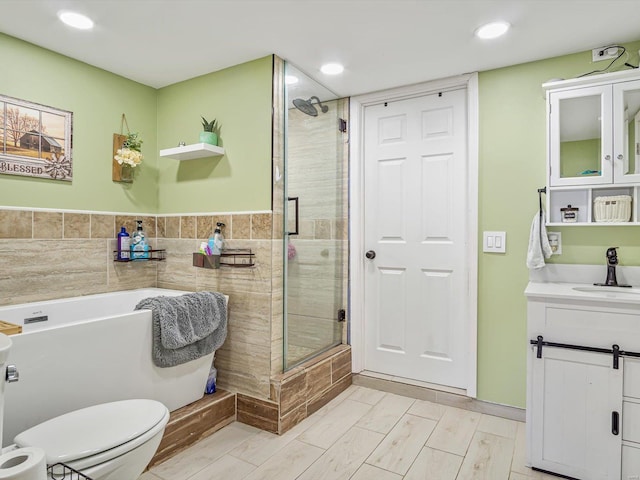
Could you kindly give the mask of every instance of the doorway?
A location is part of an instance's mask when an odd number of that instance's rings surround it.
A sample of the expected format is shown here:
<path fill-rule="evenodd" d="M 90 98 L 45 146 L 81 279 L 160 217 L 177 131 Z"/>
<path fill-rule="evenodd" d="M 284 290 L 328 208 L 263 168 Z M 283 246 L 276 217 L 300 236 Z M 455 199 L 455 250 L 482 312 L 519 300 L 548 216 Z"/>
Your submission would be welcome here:
<path fill-rule="evenodd" d="M 352 340 L 355 372 L 366 371 L 459 390 L 472 397 L 476 395 L 477 264 L 477 76 L 469 75 L 451 79 L 352 98 L 352 138 L 351 155 L 354 160 L 352 179 Z"/>

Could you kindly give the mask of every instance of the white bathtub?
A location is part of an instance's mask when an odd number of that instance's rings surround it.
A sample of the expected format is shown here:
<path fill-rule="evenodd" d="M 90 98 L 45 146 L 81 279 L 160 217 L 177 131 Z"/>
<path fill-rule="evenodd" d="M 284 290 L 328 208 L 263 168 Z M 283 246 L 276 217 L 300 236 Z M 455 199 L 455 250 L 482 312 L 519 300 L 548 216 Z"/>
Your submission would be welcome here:
<path fill-rule="evenodd" d="M 18 382 L 7 384 L 5 392 L 4 429 L 2 445 L 11 444 L 15 435 L 28 428 L 61 414 L 95 404 L 124 399 L 148 398 L 160 401 L 172 411 L 197 400 L 203 396 L 207 377 L 214 354 L 174 367 L 160 368 L 153 364 L 151 352 L 152 323 L 150 310 L 134 311 L 135 305 L 143 298 L 161 295 L 172 296 L 188 293 L 183 291 L 150 288 L 0 307 L 0 319 L 23 325 L 23 333 L 10 336 L 13 343 L 7 364 L 16 364 L 20 377 Z M 24 325 L 24 319 L 45 316 L 48 320 Z"/>

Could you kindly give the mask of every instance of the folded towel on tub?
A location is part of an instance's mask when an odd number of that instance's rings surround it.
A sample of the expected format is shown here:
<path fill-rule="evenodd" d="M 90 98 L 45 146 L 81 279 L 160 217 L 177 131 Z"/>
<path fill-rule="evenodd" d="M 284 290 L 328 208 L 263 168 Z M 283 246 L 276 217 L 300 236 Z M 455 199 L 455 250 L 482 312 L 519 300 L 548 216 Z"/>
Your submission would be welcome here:
<path fill-rule="evenodd" d="M 162 367 L 169 367 L 177 365 L 205 356 L 219 348 L 226 338 L 227 330 L 227 308 L 225 295 L 217 292 L 199 292 L 176 296 L 166 296 L 150 297 L 142 300 L 136 305 L 135 310 L 148 309 L 152 311 L 152 323 L 153 335 L 152 354 L 155 365 Z"/>

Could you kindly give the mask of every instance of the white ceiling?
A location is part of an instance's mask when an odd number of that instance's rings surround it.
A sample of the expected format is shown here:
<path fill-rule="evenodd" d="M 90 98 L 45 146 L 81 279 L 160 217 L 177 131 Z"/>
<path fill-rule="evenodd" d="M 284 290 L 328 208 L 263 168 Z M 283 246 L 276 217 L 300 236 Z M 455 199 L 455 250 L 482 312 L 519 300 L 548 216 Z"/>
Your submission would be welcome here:
<path fill-rule="evenodd" d="M 474 71 L 479 71 L 582 51 L 601 46 L 640 39 L 640 0 L 604 0 L 590 1 L 568 0 L 436 0 L 0 0 L 0 31 L 153 87 L 160 87 L 274 53 L 289 61 L 339 95 L 347 96 Z M 97 25 L 92 31 L 74 31 L 58 22 L 56 14 L 62 8 L 90 15 Z M 481 24 L 499 19 L 509 21 L 513 27 L 505 37 L 491 41 L 481 41 L 473 36 L 473 31 Z M 328 77 L 319 71 L 320 64 L 332 61 L 343 62 L 346 71 L 340 76 Z M 637 61 L 637 51 L 630 57 Z"/>

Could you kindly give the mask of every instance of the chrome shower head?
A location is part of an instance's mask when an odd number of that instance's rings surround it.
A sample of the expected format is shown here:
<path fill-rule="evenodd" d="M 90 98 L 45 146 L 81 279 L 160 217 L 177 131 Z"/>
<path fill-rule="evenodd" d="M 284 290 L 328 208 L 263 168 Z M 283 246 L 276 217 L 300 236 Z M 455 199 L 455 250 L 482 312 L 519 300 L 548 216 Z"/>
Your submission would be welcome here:
<path fill-rule="evenodd" d="M 327 113 L 330 107 L 323 105 L 317 96 L 311 96 L 308 100 L 298 99 L 294 99 L 292 103 L 298 109 L 304 113 L 311 116 L 316 117 L 318 114 L 317 110 L 312 103 L 313 99 L 321 108 L 322 113 Z"/>

